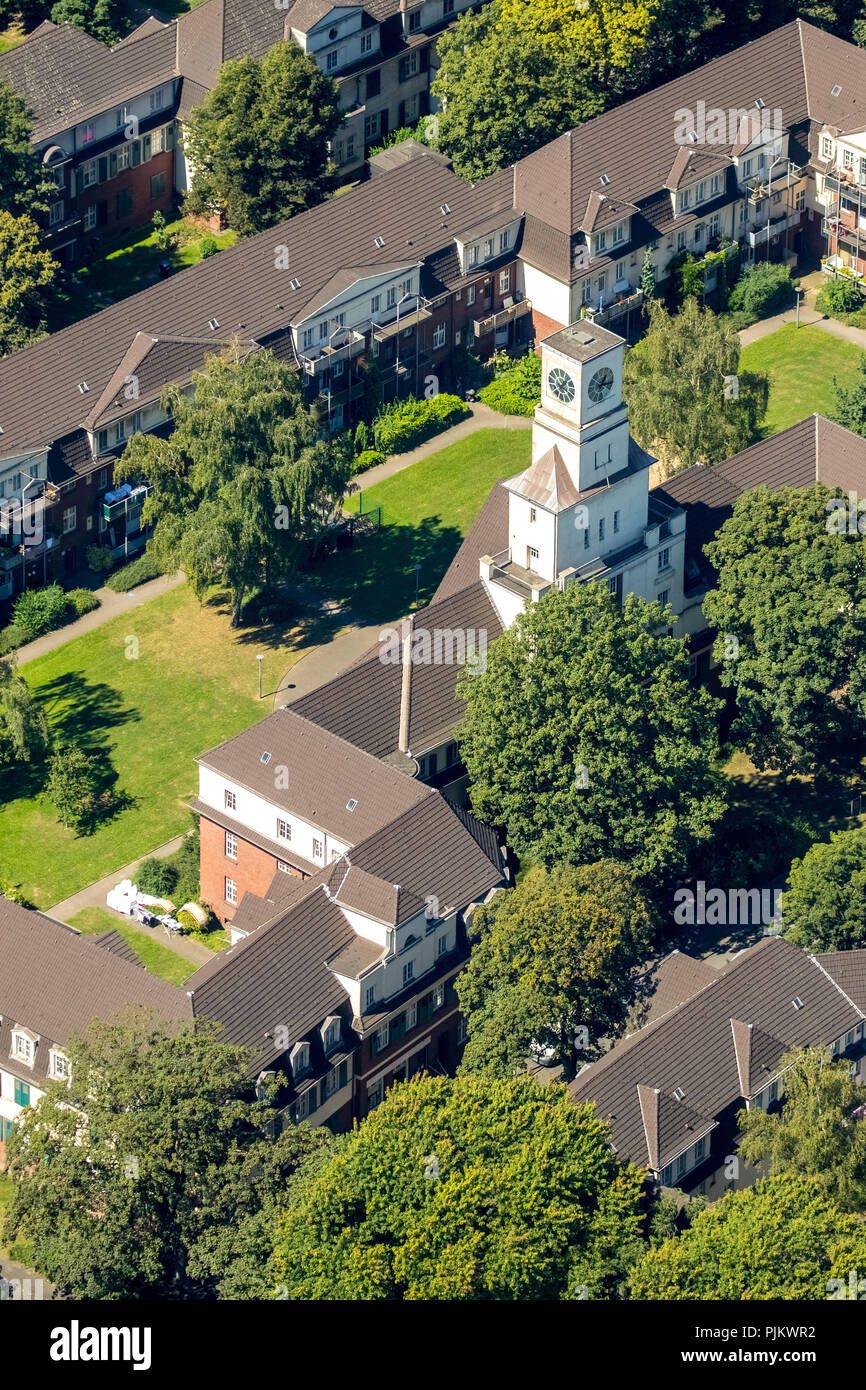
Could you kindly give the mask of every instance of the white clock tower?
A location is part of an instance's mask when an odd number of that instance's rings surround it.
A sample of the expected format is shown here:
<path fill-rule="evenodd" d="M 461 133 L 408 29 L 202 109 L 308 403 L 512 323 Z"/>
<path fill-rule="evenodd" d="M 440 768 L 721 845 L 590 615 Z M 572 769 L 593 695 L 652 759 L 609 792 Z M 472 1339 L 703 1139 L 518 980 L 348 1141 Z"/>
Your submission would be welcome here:
<path fill-rule="evenodd" d="M 624 339 L 585 319 L 542 341 L 542 395 L 534 415 L 531 466 L 503 484 L 509 494 L 508 548 L 498 555 L 481 559 L 481 575 L 504 622 L 510 623 L 526 601 L 536 601 L 550 588 L 581 580 L 602 581 L 619 602 L 631 591 L 649 600 L 660 599 L 681 613 L 685 514 L 649 498 L 648 472 L 653 460 L 630 438 L 626 406 L 622 396 Z"/>

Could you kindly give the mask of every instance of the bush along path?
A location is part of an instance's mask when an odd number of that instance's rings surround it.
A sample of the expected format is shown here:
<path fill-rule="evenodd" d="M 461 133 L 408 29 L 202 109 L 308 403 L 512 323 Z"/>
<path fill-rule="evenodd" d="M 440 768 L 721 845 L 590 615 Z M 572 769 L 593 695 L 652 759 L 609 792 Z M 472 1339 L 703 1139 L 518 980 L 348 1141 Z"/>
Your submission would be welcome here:
<path fill-rule="evenodd" d="M 185 582 L 185 576 L 180 572 L 173 576 L 162 576 L 152 580 L 129 592 L 118 593 L 106 586 L 93 591 L 99 606 L 73 622 L 47 633 L 43 636 L 16 649 L 15 655 L 21 665 L 59 647 L 93 629 L 101 626 L 118 616 Z"/>

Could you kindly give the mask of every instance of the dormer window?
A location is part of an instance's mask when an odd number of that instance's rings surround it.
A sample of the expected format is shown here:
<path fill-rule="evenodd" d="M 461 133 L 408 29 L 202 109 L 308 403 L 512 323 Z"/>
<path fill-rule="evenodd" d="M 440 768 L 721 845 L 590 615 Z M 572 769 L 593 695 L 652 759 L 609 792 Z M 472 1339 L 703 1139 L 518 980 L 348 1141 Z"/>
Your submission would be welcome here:
<path fill-rule="evenodd" d="M 492 238 L 485 240 L 484 247 L 484 256 L 485 260 L 489 258 L 493 255 L 494 245 L 493 239 Z"/>
<path fill-rule="evenodd" d="M 60 1051 L 52 1050 L 50 1054 L 50 1075 L 58 1079 L 65 1080 L 69 1078 L 69 1065 L 68 1060 Z"/>
<path fill-rule="evenodd" d="M 691 200 L 691 190 L 685 189 L 680 196 L 680 210 L 683 211 L 687 210 L 690 206 Z"/>
<path fill-rule="evenodd" d="M 28 1066 L 33 1066 L 35 1048 L 33 1039 L 21 1032 L 14 1032 L 12 1040 L 12 1054 L 14 1058 Z"/>
<path fill-rule="evenodd" d="M 337 1015 L 327 1019 L 321 1029 L 322 1040 L 325 1052 L 329 1053 L 337 1047 L 342 1040 L 342 1025 L 341 1020 Z"/>
<path fill-rule="evenodd" d="M 471 267 L 477 265 L 479 257 L 478 246 L 474 245 L 469 248 L 468 255 L 468 263 Z"/>
<path fill-rule="evenodd" d="M 408 17 L 409 23 L 409 32 L 414 33 L 420 31 L 422 14 L 420 8 L 409 13 Z"/>
<path fill-rule="evenodd" d="M 626 223 L 623 222 L 616 225 L 613 237 L 614 244 L 620 243 L 626 239 Z"/>
<path fill-rule="evenodd" d="M 293 1047 L 290 1054 L 290 1063 L 294 1080 L 296 1081 L 306 1074 L 311 1068 L 309 1043 L 300 1042 Z"/>

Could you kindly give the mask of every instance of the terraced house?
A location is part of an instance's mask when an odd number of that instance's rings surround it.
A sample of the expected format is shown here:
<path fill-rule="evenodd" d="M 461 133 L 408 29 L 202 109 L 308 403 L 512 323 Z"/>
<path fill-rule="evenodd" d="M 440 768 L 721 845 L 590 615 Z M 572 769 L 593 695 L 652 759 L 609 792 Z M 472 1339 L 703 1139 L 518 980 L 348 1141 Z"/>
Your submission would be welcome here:
<path fill-rule="evenodd" d="M 135 430 L 167 428 L 158 397 L 166 382 L 188 383 L 209 352 L 234 339 L 280 353 L 300 370 L 309 398 L 320 397 L 331 428 L 338 431 L 355 420 L 364 391 L 362 364 L 376 360 L 385 397 L 458 383 L 455 353 L 467 347 L 486 359 L 496 346 L 517 347 L 550 336 L 581 318 L 628 336 L 630 316 L 641 303 L 639 281 L 645 248 L 649 248 L 659 282 L 682 250 L 698 256 L 709 288 L 718 263 L 709 250 L 725 237 L 737 238 L 746 256 L 822 249 L 824 212 L 816 186 L 827 129 L 853 127 L 856 93 L 866 85 L 866 53 L 798 20 L 571 131 L 515 165 L 472 187 L 456 177 L 442 157 L 411 143 L 376 158 L 369 182 L 61 332 L 0 364 L 0 486 L 7 500 L 47 498 L 45 552 L 20 556 L 21 532 L 0 561 L 0 594 L 76 566 L 88 534 L 105 519 L 101 501 L 115 456 Z M 128 517 L 111 517 L 114 547 L 127 544 Z M 130 41 L 129 52 L 159 36 Z"/>

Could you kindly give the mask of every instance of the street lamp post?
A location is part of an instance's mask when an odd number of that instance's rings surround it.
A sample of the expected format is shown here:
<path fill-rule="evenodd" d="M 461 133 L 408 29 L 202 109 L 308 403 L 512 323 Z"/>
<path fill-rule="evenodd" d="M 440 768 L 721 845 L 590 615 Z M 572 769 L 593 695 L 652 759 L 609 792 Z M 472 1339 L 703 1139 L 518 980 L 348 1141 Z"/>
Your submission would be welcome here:
<path fill-rule="evenodd" d="M 800 315 L 801 295 L 805 291 L 799 286 L 795 286 L 796 300 L 796 328 L 799 328 L 800 324 Z"/>
<path fill-rule="evenodd" d="M 256 658 L 258 665 L 258 698 L 262 700 L 262 663 L 264 659 L 263 654 L 257 654 Z"/>

